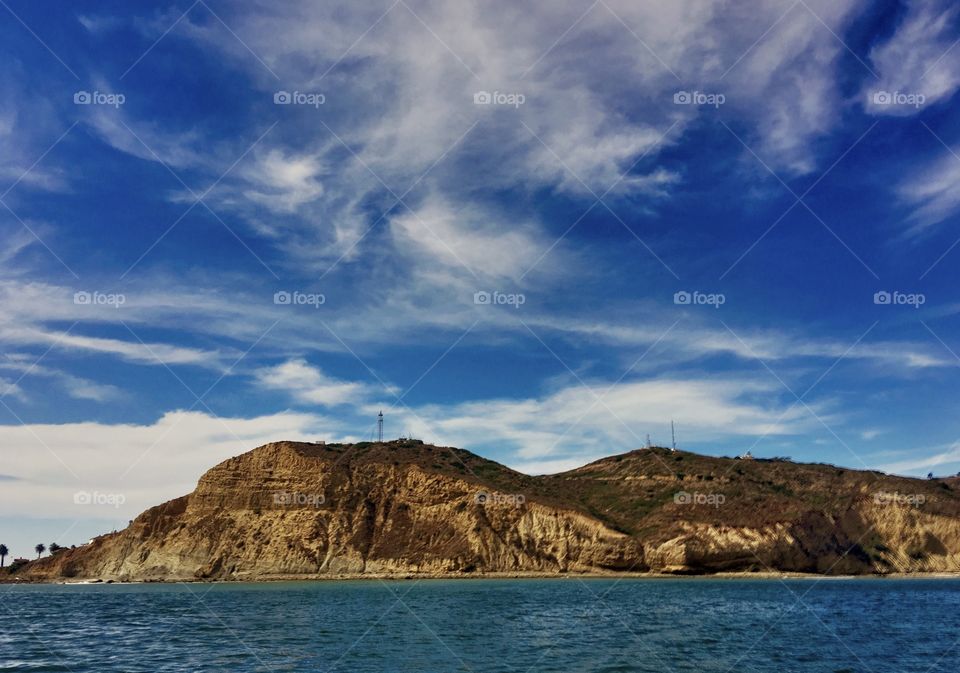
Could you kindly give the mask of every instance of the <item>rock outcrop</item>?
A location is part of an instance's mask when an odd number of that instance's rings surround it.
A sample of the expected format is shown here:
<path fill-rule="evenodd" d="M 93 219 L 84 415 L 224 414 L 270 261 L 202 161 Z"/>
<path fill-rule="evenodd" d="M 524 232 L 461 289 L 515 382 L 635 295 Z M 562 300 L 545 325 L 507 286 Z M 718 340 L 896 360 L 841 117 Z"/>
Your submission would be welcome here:
<path fill-rule="evenodd" d="M 215 466 L 202 476 L 194 492 L 143 512 L 126 529 L 31 563 L 17 574 L 30 579 L 94 578 L 121 580 L 256 579 L 310 577 L 648 572 L 692 573 L 778 571 L 842 574 L 960 571 L 960 499 L 951 480 L 918 480 L 783 461 L 721 459 L 655 448 L 614 456 L 557 476 L 529 477 L 463 450 L 400 439 L 394 442 L 347 445 L 280 442 L 266 445 Z"/>

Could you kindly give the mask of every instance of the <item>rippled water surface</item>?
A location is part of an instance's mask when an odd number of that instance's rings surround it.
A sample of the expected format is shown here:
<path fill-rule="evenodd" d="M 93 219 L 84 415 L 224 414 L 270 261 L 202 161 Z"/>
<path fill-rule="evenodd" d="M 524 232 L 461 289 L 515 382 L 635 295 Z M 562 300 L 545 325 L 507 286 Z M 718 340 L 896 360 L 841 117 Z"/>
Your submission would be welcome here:
<path fill-rule="evenodd" d="M 150 672 L 167 671 L 519 672 L 550 671 L 564 672 L 703 671 L 735 672 L 914 671 L 925 673 L 960 671 L 960 580 L 758 580 L 666 579 L 582 580 L 570 578 L 554 580 L 371 581 L 255 584 L 0 586 L 4 615 L 0 638 L 0 671 Z"/>

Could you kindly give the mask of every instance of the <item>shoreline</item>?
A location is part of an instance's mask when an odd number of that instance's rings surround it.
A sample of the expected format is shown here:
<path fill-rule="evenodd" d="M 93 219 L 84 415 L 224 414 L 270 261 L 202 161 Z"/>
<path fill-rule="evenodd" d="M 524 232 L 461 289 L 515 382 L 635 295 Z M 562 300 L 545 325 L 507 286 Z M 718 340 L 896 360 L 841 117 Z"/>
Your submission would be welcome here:
<path fill-rule="evenodd" d="M 610 580 L 639 579 L 655 580 L 670 579 L 697 580 L 713 579 L 732 580 L 792 580 L 805 579 L 828 580 L 940 579 L 960 579 L 960 571 L 847 575 L 828 575 L 812 573 L 762 571 L 754 572 L 681 573 L 649 572 L 599 573 L 592 572 L 576 573 L 506 572 L 476 573 L 373 573 L 286 575 L 262 575 L 221 579 L 175 578 L 143 578 L 139 579 L 93 578 L 22 579 L 0 578 L 0 585 L 74 585 L 89 586 L 169 584 L 242 584 L 323 582 L 385 581 L 464 580 L 539 580 L 546 579 L 569 580 L 589 580 L 606 579 Z"/>

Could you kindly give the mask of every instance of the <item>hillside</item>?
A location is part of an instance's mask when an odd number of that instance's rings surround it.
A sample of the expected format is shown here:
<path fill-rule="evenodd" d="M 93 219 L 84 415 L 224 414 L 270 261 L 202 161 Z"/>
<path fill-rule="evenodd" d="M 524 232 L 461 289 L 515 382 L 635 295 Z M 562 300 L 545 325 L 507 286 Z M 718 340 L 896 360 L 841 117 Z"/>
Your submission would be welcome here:
<path fill-rule="evenodd" d="M 229 579 L 294 577 L 655 572 L 688 573 L 775 571 L 847 574 L 954 571 L 960 569 L 960 499 L 954 480 L 917 480 L 814 464 L 709 457 L 659 448 L 643 449 L 603 459 L 561 474 L 532 478 L 458 448 L 431 446 L 414 440 L 346 445 L 281 442 L 265 445 L 215 466 L 202 476 L 194 492 L 143 512 L 127 529 L 31 563 L 17 572 L 20 577 L 37 580 L 69 578 L 136 579 Z"/>
<path fill-rule="evenodd" d="M 637 538 L 644 545 L 646 562 L 651 568 L 682 572 L 709 572 L 723 570 L 768 569 L 837 574 L 952 571 L 960 568 L 960 497 L 952 480 L 918 480 L 816 464 L 800 464 L 785 460 L 745 460 L 711 457 L 654 447 L 600 460 L 563 474 L 541 478 L 564 491 L 594 517 Z M 677 494 L 684 493 L 703 504 L 679 504 Z"/>

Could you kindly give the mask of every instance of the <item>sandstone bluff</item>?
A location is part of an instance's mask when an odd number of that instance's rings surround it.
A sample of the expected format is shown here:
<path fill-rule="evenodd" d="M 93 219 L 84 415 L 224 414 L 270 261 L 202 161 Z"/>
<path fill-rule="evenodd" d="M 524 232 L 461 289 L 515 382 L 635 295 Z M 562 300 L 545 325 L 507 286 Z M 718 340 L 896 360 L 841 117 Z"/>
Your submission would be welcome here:
<path fill-rule="evenodd" d="M 878 574 L 960 571 L 960 482 L 954 479 L 918 480 L 785 460 L 736 460 L 651 448 L 606 458 L 565 473 L 532 478 L 461 449 L 431 446 L 412 439 L 380 443 L 328 444 L 281 442 L 265 445 L 217 465 L 202 476 L 194 492 L 144 511 L 126 529 L 30 563 L 17 573 L 24 579 L 223 580 L 371 576 L 477 576 L 490 573 L 529 574 L 658 572 L 695 574 L 769 571 L 832 574 Z"/>

